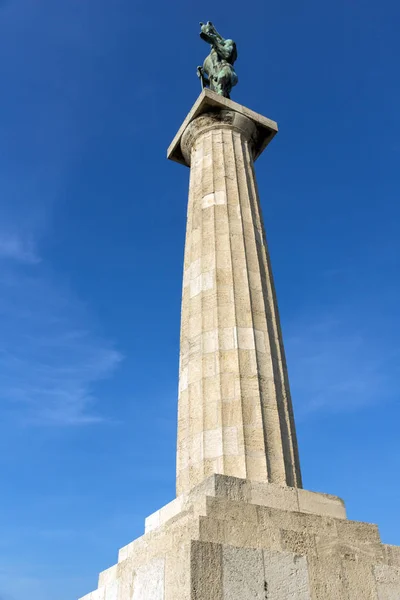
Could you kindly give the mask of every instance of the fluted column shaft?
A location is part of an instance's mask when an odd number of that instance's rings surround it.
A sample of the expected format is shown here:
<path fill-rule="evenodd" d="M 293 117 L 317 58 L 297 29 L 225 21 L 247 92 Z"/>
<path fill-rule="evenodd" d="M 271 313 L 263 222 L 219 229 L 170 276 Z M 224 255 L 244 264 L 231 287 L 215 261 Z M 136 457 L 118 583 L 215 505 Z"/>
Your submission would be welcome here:
<path fill-rule="evenodd" d="M 266 243 L 252 159 L 252 141 L 256 132 L 252 120 L 235 112 L 222 110 L 195 118 L 185 132 L 181 141 L 182 152 L 191 167 L 183 284 L 178 419 L 177 494 L 188 491 L 212 473 L 221 474 L 297 487 L 302 486 L 293 414 L 281 332 L 269 257 Z"/>

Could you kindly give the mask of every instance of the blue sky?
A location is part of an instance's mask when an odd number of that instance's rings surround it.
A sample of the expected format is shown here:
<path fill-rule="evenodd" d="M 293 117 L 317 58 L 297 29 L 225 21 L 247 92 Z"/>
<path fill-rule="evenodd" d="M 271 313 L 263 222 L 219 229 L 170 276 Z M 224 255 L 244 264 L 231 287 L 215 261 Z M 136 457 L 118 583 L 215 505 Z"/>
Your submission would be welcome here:
<path fill-rule="evenodd" d="M 213 20 L 222 34 L 237 39 L 239 84 L 232 98 L 278 121 L 281 131 L 256 166 L 276 281 L 294 400 L 305 488 L 341 495 L 346 501 L 350 518 L 379 523 L 384 542 L 400 545 L 399 504 L 399 393 L 400 335 L 399 232 L 400 86 L 398 76 L 400 7 L 394 0 L 281 1 L 220 4 L 206 0 L 198 5 L 183 0 L 151 3 L 140 0 L 3 0 L 0 4 L 0 81 L 0 390 L 0 600 L 71 600 L 95 588 L 98 572 L 116 562 L 117 549 L 143 533 L 144 518 L 174 497 L 179 318 L 188 170 L 165 160 L 166 148 L 200 91 L 195 71 L 208 49 L 198 37 L 198 21 Z"/>

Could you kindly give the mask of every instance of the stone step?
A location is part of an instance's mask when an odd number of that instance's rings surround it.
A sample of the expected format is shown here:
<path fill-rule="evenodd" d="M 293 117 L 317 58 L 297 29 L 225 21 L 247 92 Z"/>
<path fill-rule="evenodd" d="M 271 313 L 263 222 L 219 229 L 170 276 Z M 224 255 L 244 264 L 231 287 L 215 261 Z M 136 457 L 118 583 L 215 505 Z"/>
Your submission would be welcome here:
<path fill-rule="evenodd" d="M 242 521 L 260 528 L 269 529 L 276 528 L 290 530 L 314 535 L 338 537 L 350 542 L 363 543 L 381 543 L 378 525 L 368 523 L 346 520 L 337 518 L 299 512 L 283 510 L 216 497 L 206 497 L 206 516 L 224 520 L 230 520 L 240 524 Z"/>
<path fill-rule="evenodd" d="M 346 519 L 346 510 L 343 502 L 339 497 L 306 490 L 298 488 L 292 488 L 264 482 L 256 482 L 218 474 L 214 474 L 206 479 L 189 493 L 180 496 L 145 519 L 145 532 L 152 531 L 183 511 L 190 510 L 193 505 L 206 496 L 210 496 L 239 501 L 249 504 L 253 504 L 290 511 Z"/>

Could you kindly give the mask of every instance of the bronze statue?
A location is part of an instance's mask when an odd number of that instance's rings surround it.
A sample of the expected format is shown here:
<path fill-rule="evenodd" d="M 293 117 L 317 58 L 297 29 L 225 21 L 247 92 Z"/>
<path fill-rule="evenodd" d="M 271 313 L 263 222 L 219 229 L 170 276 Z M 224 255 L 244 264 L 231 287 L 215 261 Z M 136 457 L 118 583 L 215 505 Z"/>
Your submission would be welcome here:
<path fill-rule="evenodd" d="M 202 83 L 202 88 L 207 86 L 213 91 L 229 99 L 232 87 L 236 85 L 238 81 L 238 77 L 234 69 L 233 65 L 237 58 L 236 43 L 230 39 L 224 39 L 216 30 L 213 24 L 210 21 L 206 24 L 200 23 L 201 28 L 200 37 L 205 41 L 211 45 L 211 52 L 206 58 L 202 66 L 197 67 L 197 74 Z"/>

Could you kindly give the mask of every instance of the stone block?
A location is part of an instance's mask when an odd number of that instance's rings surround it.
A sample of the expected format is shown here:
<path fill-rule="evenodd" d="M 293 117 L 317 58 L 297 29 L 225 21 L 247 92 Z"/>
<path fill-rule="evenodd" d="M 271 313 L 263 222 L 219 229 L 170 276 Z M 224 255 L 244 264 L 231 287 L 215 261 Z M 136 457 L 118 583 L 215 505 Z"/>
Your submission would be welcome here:
<path fill-rule="evenodd" d="M 135 579 L 135 572 L 132 566 L 132 562 L 128 560 L 123 562 L 118 565 L 118 591 L 117 600 L 132 600 L 134 577 Z"/>
<path fill-rule="evenodd" d="M 169 503 L 161 509 L 157 511 L 145 519 L 145 531 L 146 533 L 155 529 L 159 527 L 159 526 L 180 513 L 183 509 L 185 498 L 186 497 L 182 495 L 177 497 L 176 499 Z"/>
<path fill-rule="evenodd" d="M 344 596 L 344 579 L 341 559 L 335 556 L 324 557 L 320 555 L 316 556 L 312 555 L 307 557 L 311 595 L 312 600 L 363 600 L 359 597 L 351 598 Z"/>
<path fill-rule="evenodd" d="M 263 551 L 264 574 L 265 582 L 264 580 L 265 600 L 311 600 L 308 572 L 307 559 L 303 557 L 290 553 L 280 552 L 275 552 L 268 550 Z"/>
<path fill-rule="evenodd" d="M 206 331 L 210 331 L 215 329 L 217 324 L 217 308 L 211 308 L 203 311 L 202 315 L 197 315 L 192 318 L 195 319 L 199 322 L 201 327 L 201 331 L 205 332 Z"/>
<path fill-rule="evenodd" d="M 214 495 L 218 497 L 222 497 L 232 500 L 247 502 L 250 499 L 248 486 L 248 482 L 244 479 L 243 479 L 221 475 L 215 475 L 210 479 L 209 486 L 210 495 Z"/>
<path fill-rule="evenodd" d="M 376 565 L 374 571 L 377 587 L 378 600 L 399 600 L 400 596 L 400 568 L 398 568 L 386 565 Z"/>
<path fill-rule="evenodd" d="M 255 334 L 254 329 L 250 327 L 249 328 L 239 327 L 237 329 L 237 335 L 238 345 L 239 349 L 244 350 L 255 350 Z"/>
<path fill-rule="evenodd" d="M 161 509 L 150 515 L 145 519 L 145 531 L 146 533 L 155 529 L 160 526 L 161 513 Z M 169 504 L 172 504 L 176 501 L 173 501 L 173 502 Z"/>
<path fill-rule="evenodd" d="M 132 600 L 164 600 L 164 583 L 165 561 L 164 559 L 157 559 L 137 569 L 134 579 Z"/>
<path fill-rule="evenodd" d="M 190 563 L 191 583 L 190 600 L 224 600 L 223 595 L 222 564 L 222 545 L 208 542 L 193 541 L 191 545 L 190 554 Z"/>
<path fill-rule="evenodd" d="M 336 526 L 339 538 L 341 538 L 349 543 L 380 543 L 380 534 L 377 525 L 367 523 L 343 520 L 337 520 Z"/>
<path fill-rule="evenodd" d="M 237 375 L 238 371 L 238 354 L 236 350 L 232 350 L 228 351 L 220 351 L 220 368 L 222 373 L 231 373 L 233 377 Z"/>
<path fill-rule="evenodd" d="M 241 548 L 224 546 L 222 553 L 223 577 L 223 600 L 265 600 L 264 571 L 263 555 L 262 551 L 250 548 Z"/>
<path fill-rule="evenodd" d="M 107 586 L 115 581 L 117 577 L 117 573 L 118 565 L 115 565 L 103 571 L 99 574 L 98 585 L 98 587 Z"/>
<path fill-rule="evenodd" d="M 385 555 L 387 558 L 388 564 L 389 564 L 396 567 L 400 567 L 400 547 L 398 546 L 388 545 L 386 544 L 381 546 L 384 548 Z"/>
<path fill-rule="evenodd" d="M 262 482 L 250 482 L 250 492 L 251 502 L 258 505 L 278 508 L 284 510 L 298 511 L 299 509 L 297 491 L 295 488 L 290 488 Z"/>
<path fill-rule="evenodd" d="M 223 451 L 224 457 L 239 456 L 239 436 L 238 427 L 234 426 L 230 426 L 222 428 L 223 438 Z"/>
<path fill-rule="evenodd" d="M 190 550 L 191 544 L 188 540 L 179 544 L 166 556 L 165 579 L 165 600 L 173 600 L 190 598 L 191 582 L 190 557 Z"/>
<path fill-rule="evenodd" d="M 248 378 L 252 378 L 257 377 L 259 371 L 257 361 L 256 354 L 255 350 L 244 350 L 238 349 L 239 361 L 239 368 L 241 376 Z"/>
<path fill-rule="evenodd" d="M 202 338 L 202 349 L 203 353 L 215 352 L 219 349 L 218 340 L 218 330 L 210 330 L 212 331 L 207 331 L 203 333 Z"/>
<path fill-rule="evenodd" d="M 221 403 L 218 399 L 214 401 L 212 393 L 211 395 L 210 393 L 209 402 L 204 406 L 204 410 L 202 422 L 202 428 L 205 436 L 206 431 L 215 430 L 222 425 Z"/>
<path fill-rule="evenodd" d="M 119 586 L 119 580 L 115 580 L 105 586 L 105 600 L 118 600 Z"/>
<path fill-rule="evenodd" d="M 261 506 L 257 506 L 259 527 L 266 528 L 273 526 L 290 531 L 310 534 L 313 535 L 324 535 L 336 538 L 337 535 L 335 519 L 331 518 L 291 511 Z"/>
<path fill-rule="evenodd" d="M 239 398 L 237 401 L 229 398 L 227 400 L 223 395 L 222 389 L 221 391 L 222 399 L 223 399 L 222 406 L 223 423 L 227 427 L 238 427 L 242 428 L 243 424 L 242 423 L 242 403 Z"/>
<path fill-rule="evenodd" d="M 210 353 L 212 354 L 203 355 L 202 360 L 202 368 L 203 378 L 214 376 L 220 373 L 220 356 L 216 353 Z"/>
<path fill-rule="evenodd" d="M 257 453 L 253 452 L 252 454 L 246 454 L 247 476 L 253 482 L 261 481 L 265 481 L 268 475 L 267 470 L 266 459 L 265 454 Z"/>
<path fill-rule="evenodd" d="M 248 503 L 244 503 L 240 501 L 228 500 L 224 498 L 212 497 L 207 497 L 206 504 L 206 513 L 208 517 L 224 520 L 234 520 L 238 522 L 248 522 L 258 524 L 257 506 Z"/>
<path fill-rule="evenodd" d="M 246 461 L 244 456 L 245 455 L 241 454 L 237 456 L 224 456 L 223 460 L 224 466 L 224 473 L 227 473 L 229 475 L 235 476 L 240 472 L 242 477 L 246 477 Z"/>
<path fill-rule="evenodd" d="M 256 547 L 259 545 L 258 540 L 259 529 L 257 524 L 243 521 L 239 522 L 231 520 L 225 520 L 223 521 L 225 543 L 229 545 L 246 548 Z"/>
<path fill-rule="evenodd" d="M 245 426 L 262 427 L 262 414 L 260 409 L 259 398 L 258 396 L 245 396 L 243 393 L 242 398 L 241 406 L 242 405 L 243 423 Z"/>
<path fill-rule="evenodd" d="M 218 428 L 213 430 L 204 431 L 204 459 L 211 459 L 216 458 L 223 455 L 222 429 Z"/>
<path fill-rule="evenodd" d="M 315 536 L 308 533 L 296 531 L 281 529 L 282 549 L 297 555 L 308 556 L 317 554 Z"/>
<path fill-rule="evenodd" d="M 377 589 L 372 565 L 368 562 L 361 560 L 359 556 L 355 555 L 355 556 L 342 561 L 343 566 L 344 584 L 344 589 L 341 596 L 344 597 L 346 593 L 349 598 L 354 599 L 359 598 L 363 600 L 378 600 Z"/>
<path fill-rule="evenodd" d="M 326 494 L 322 494 L 313 492 L 298 488 L 297 491 L 300 512 L 312 513 L 344 519 L 346 518 L 346 510 L 343 501 L 338 497 Z"/>

